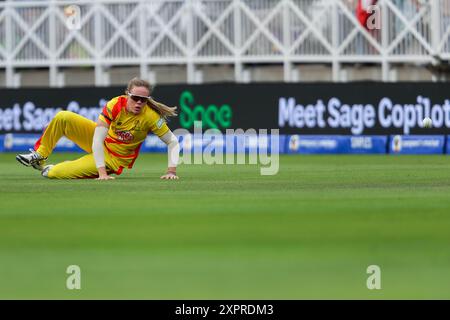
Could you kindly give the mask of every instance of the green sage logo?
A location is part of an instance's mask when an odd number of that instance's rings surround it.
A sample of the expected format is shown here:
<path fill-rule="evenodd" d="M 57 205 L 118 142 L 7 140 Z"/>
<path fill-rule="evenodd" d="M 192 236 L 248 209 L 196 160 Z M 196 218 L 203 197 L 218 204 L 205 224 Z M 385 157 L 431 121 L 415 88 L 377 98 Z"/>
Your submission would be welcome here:
<path fill-rule="evenodd" d="M 180 99 L 180 105 L 181 109 L 180 116 L 180 125 L 184 128 L 189 129 L 193 127 L 195 121 L 202 121 L 203 129 L 225 129 L 231 127 L 232 109 L 227 103 L 220 106 L 213 104 L 206 106 L 195 103 L 193 94 L 188 89 L 182 92 Z"/>

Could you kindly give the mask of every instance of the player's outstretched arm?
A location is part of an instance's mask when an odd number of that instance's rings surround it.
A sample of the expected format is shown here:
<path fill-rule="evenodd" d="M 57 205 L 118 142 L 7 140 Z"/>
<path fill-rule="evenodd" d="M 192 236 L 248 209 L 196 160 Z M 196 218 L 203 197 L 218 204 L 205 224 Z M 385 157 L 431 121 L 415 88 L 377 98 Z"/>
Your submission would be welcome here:
<path fill-rule="evenodd" d="M 104 155 L 104 149 L 103 145 L 109 129 L 109 125 L 99 119 L 97 122 L 97 127 L 95 128 L 92 148 L 95 161 L 99 176 L 96 180 L 110 180 L 115 178 L 108 175 L 106 169 Z"/>
<path fill-rule="evenodd" d="M 176 173 L 177 165 L 179 161 L 179 156 L 180 148 L 178 140 L 174 134 L 170 130 L 159 138 L 168 146 L 168 169 L 166 174 L 160 177 L 163 179 L 168 179 L 170 180 L 179 178 Z"/>

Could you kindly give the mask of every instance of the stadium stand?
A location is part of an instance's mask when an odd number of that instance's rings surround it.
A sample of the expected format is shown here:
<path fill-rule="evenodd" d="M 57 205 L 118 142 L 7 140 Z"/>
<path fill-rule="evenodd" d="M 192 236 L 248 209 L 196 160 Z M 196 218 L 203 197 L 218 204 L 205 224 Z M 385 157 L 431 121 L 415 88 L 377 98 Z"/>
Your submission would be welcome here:
<path fill-rule="evenodd" d="M 379 28 L 369 30 L 361 24 L 357 13 L 358 5 L 370 3 L 365 0 L 187 0 L 123 1 L 102 0 L 98 1 L 75 0 L 71 1 L 7 1 L 0 2 L 0 87 L 34 86 L 55 87 L 86 85 L 105 86 L 122 83 L 136 74 L 155 83 L 203 83 L 216 82 L 327 81 L 341 82 L 365 80 L 384 81 L 441 81 L 449 78 L 448 63 L 450 56 L 450 2 L 443 0 L 380 0 L 373 14 L 378 20 Z"/>

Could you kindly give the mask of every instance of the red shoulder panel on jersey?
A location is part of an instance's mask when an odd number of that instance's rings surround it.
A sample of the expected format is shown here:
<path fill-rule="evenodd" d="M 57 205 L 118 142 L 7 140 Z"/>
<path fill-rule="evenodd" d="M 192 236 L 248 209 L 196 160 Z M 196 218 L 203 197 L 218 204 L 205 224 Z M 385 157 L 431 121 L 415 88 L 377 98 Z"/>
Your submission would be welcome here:
<path fill-rule="evenodd" d="M 106 106 L 103 109 L 102 114 L 108 124 L 110 124 L 112 120 L 108 115 L 108 112 Z"/>
<path fill-rule="evenodd" d="M 120 112 L 122 108 L 125 108 L 127 100 L 125 97 L 119 97 L 115 105 L 113 106 L 112 111 L 112 116 L 113 120 L 115 120 L 117 116 Z"/>

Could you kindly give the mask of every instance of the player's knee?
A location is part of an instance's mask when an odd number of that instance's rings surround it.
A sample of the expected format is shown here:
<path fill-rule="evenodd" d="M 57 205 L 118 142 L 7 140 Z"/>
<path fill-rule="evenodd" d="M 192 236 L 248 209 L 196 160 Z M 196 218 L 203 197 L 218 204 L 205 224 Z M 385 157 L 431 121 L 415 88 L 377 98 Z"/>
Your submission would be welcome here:
<path fill-rule="evenodd" d="M 63 122 L 67 121 L 67 120 L 70 116 L 71 112 L 69 111 L 60 111 L 55 115 L 54 120 L 59 122 Z"/>
<path fill-rule="evenodd" d="M 52 170 L 55 168 L 51 168 L 45 172 L 45 175 L 43 172 L 43 176 L 50 179 L 55 179 L 57 178 L 56 171 L 58 170 Z"/>
<path fill-rule="evenodd" d="M 65 176 L 64 170 L 63 170 L 57 166 L 52 166 L 54 167 L 49 168 L 45 174 L 45 176 L 43 171 L 43 176 L 44 176 L 50 179 L 64 179 L 66 175 Z"/>

